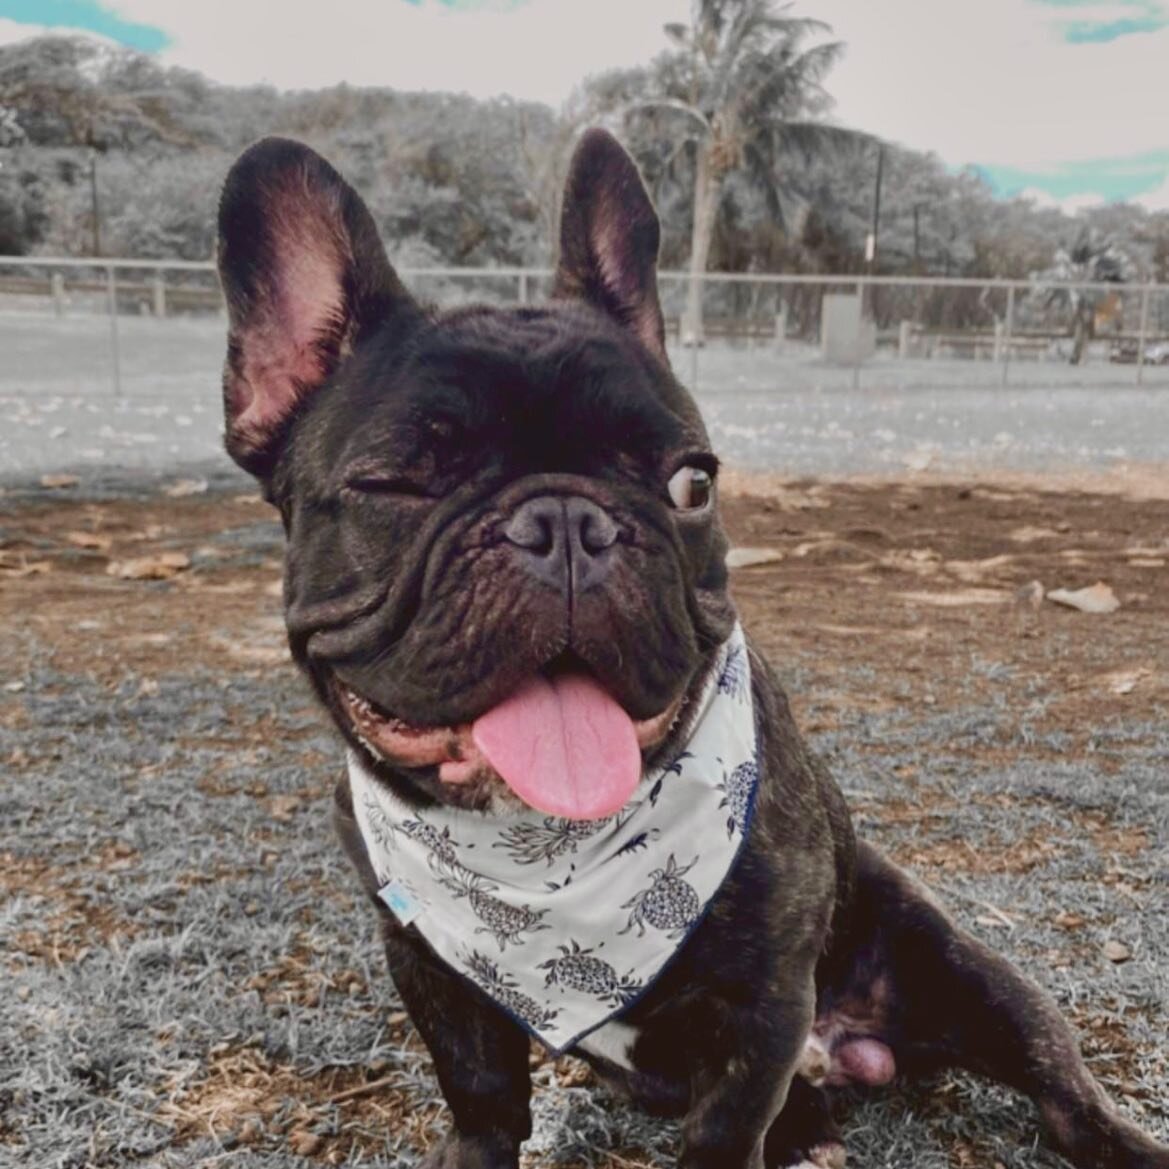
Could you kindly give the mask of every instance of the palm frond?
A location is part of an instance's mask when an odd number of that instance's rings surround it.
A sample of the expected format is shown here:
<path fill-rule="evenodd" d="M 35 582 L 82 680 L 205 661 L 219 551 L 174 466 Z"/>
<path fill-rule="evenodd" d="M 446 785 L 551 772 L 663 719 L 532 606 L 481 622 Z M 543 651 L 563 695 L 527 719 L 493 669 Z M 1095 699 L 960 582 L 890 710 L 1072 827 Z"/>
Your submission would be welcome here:
<path fill-rule="evenodd" d="M 626 116 L 647 113 L 673 112 L 681 115 L 699 127 L 708 136 L 712 131 L 711 123 L 702 110 L 682 100 L 669 97 L 651 97 L 636 100 L 627 104 L 625 108 Z"/>

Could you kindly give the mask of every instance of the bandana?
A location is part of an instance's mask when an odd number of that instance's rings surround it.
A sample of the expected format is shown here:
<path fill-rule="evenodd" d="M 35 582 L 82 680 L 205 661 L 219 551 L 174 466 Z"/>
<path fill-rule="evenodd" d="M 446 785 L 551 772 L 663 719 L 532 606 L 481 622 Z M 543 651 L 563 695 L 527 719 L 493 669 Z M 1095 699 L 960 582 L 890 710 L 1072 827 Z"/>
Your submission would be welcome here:
<path fill-rule="evenodd" d="M 379 895 L 404 927 L 413 925 L 442 959 L 482 988 L 508 1014 L 557 1054 L 624 1011 L 649 988 L 694 930 L 734 864 L 749 827 L 758 780 L 750 669 L 743 632 L 737 624 L 702 691 L 690 739 L 673 761 L 645 777 L 621 812 L 601 820 L 570 820 L 528 810 L 502 816 L 446 807 L 412 808 L 373 777 L 351 751 L 348 761 L 355 813 L 379 886 Z"/>

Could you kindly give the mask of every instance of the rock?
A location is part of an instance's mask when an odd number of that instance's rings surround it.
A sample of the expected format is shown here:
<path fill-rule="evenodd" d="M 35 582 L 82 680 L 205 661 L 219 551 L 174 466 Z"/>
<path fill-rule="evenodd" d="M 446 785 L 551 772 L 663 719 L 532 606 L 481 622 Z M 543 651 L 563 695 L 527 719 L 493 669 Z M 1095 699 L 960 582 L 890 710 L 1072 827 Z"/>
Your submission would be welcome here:
<path fill-rule="evenodd" d="M 149 580 L 157 580 L 170 579 L 190 566 L 190 559 L 185 553 L 174 551 L 167 551 L 154 556 L 141 557 L 120 561 L 111 561 L 106 568 L 107 574 L 120 579 Z"/>
<path fill-rule="evenodd" d="M 109 550 L 112 544 L 111 537 L 92 532 L 80 531 L 69 531 L 66 535 L 67 540 L 76 547 L 104 552 Z"/>
<path fill-rule="evenodd" d="M 50 489 L 59 489 L 72 487 L 77 485 L 79 481 L 78 477 L 74 475 L 61 473 L 54 474 L 45 474 L 41 476 L 40 482 L 41 486 Z"/>
<path fill-rule="evenodd" d="M 1102 680 L 1110 692 L 1116 695 L 1121 696 L 1132 693 L 1140 683 L 1151 676 L 1152 672 L 1148 667 L 1139 667 L 1125 670 L 1116 670 L 1102 676 Z"/>
<path fill-rule="evenodd" d="M 1047 592 L 1047 600 L 1090 614 L 1109 614 L 1120 608 L 1120 602 L 1109 585 L 1099 581 L 1092 586 L 1076 590 L 1056 589 Z"/>
<path fill-rule="evenodd" d="M 1014 529 L 1009 533 L 1009 537 L 1014 543 L 1027 544 L 1038 541 L 1058 538 L 1059 534 L 1052 528 L 1030 525 L 1025 525 Z"/>
<path fill-rule="evenodd" d="M 764 547 L 740 547 L 729 550 L 726 556 L 726 566 L 732 569 L 749 567 L 778 562 L 783 559 L 783 552 L 776 548 Z"/>
<path fill-rule="evenodd" d="M 162 489 L 163 494 L 172 498 L 176 498 L 205 493 L 208 489 L 208 482 L 204 479 L 183 479 L 168 485 Z"/>
<path fill-rule="evenodd" d="M 1115 964 L 1121 964 L 1129 960 L 1132 955 L 1130 948 L 1121 941 L 1111 939 L 1104 944 L 1103 951 L 1105 957 Z"/>
<path fill-rule="evenodd" d="M 896 594 L 898 598 L 909 603 L 945 608 L 978 605 L 995 605 L 1007 603 L 1011 598 L 1011 594 L 1004 590 L 972 587 L 948 592 L 916 591 L 907 591 Z"/>

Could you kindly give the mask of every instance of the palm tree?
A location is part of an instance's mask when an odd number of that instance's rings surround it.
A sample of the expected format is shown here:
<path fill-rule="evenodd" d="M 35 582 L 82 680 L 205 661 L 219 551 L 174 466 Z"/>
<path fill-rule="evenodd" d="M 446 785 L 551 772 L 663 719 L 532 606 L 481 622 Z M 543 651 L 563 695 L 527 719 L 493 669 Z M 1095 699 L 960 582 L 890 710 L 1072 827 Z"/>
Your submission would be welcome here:
<path fill-rule="evenodd" d="M 839 41 L 808 45 L 809 39 L 832 31 L 824 22 L 790 15 L 791 4 L 770 0 L 693 0 L 690 24 L 674 23 L 664 29 L 673 46 L 655 62 L 650 74 L 650 92 L 626 108 L 633 131 L 641 120 L 658 135 L 666 122 L 674 150 L 665 165 L 670 165 L 687 153 L 692 154 L 694 169 L 693 214 L 689 280 L 683 334 L 687 344 L 702 341 L 702 282 L 727 177 L 742 170 L 761 182 L 777 222 L 783 220 L 776 182 L 776 161 L 782 149 L 794 146 L 809 154 L 845 137 L 852 142 L 864 137 L 811 119 L 831 104 L 820 83 L 842 51 Z"/>

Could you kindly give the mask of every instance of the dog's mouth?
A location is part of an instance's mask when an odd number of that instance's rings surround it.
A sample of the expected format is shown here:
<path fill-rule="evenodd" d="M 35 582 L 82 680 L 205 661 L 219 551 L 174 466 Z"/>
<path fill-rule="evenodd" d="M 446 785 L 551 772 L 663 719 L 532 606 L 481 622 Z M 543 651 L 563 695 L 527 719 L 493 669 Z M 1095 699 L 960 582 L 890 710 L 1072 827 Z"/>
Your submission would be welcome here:
<path fill-rule="evenodd" d="M 340 704 L 358 738 L 378 759 L 407 768 L 436 766 L 440 781 L 457 786 L 483 780 L 502 782 L 527 805 L 547 814 L 582 820 L 606 818 L 623 808 L 643 777 L 643 756 L 664 741 L 681 713 L 684 699 L 681 695 L 654 717 L 635 721 L 574 655 L 562 655 L 523 682 L 517 690 L 470 722 L 457 725 L 422 726 L 410 724 L 373 703 L 333 676 Z"/>

